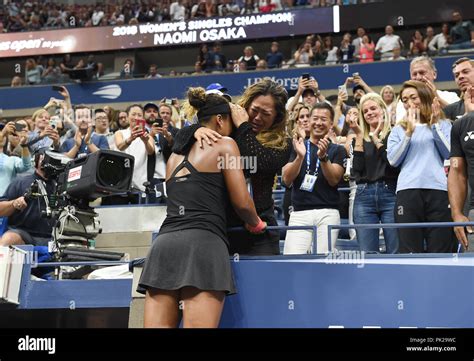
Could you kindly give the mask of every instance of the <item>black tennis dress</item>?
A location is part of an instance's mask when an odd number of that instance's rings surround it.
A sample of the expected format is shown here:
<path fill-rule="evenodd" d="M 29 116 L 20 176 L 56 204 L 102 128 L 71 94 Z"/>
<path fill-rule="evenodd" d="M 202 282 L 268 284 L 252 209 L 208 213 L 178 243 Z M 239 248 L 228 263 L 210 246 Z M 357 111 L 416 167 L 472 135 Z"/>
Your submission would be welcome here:
<path fill-rule="evenodd" d="M 222 291 L 229 295 L 236 292 L 232 274 L 229 256 L 229 244 L 226 233 L 226 210 L 228 203 L 228 197 L 223 174 L 219 172 L 214 173 L 197 171 L 189 161 L 187 153 L 185 158 L 175 170 L 166 184 L 168 197 L 167 208 L 167 216 L 161 227 L 158 235 L 154 240 L 146 259 L 144 268 L 139 283 L 138 291 L 143 293 L 143 289 L 154 288 L 166 290 L 177 290 L 185 286 L 189 286 L 208 291 Z M 175 176 L 183 167 L 188 170 L 189 174 L 179 177 Z"/>

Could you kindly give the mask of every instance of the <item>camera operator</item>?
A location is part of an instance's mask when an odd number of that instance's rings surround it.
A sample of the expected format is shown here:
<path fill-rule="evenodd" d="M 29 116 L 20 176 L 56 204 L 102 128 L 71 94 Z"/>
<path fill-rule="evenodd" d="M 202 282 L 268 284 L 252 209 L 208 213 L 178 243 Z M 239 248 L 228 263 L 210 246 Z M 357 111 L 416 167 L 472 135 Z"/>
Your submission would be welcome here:
<path fill-rule="evenodd" d="M 60 151 L 71 158 L 79 158 L 95 152 L 101 149 L 109 149 L 109 145 L 105 136 L 93 133 L 92 119 L 91 114 L 91 109 L 82 105 L 75 108 L 75 123 L 78 129 L 77 130 L 74 138 L 67 139 L 62 145 Z M 106 117 L 105 111 L 102 115 Z"/>
<path fill-rule="evenodd" d="M 0 217 L 8 217 L 8 230 L 3 235 L 0 240 L 0 246 L 16 245 L 21 244 L 46 245 L 51 239 L 53 221 L 42 217 L 40 212 L 45 209 L 45 205 L 42 199 L 25 199 L 25 195 L 35 180 L 43 180 L 48 194 L 52 193 L 54 185 L 46 176 L 42 168 L 42 164 L 44 155 L 41 151 L 35 155 L 35 173 L 24 177 L 17 178 L 10 184 L 2 197 L 0 197 Z"/>

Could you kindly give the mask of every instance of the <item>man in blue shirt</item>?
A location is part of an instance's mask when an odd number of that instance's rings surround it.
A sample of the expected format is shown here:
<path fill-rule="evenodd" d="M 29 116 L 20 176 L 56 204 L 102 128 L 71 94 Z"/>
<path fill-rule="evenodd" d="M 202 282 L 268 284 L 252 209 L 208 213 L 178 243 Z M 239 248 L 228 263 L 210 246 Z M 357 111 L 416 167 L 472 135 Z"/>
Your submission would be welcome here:
<path fill-rule="evenodd" d="M 448 50 L 467 49 L 474 47 L 474 27 L 471 21 L 463 21 L 460 11 L 454 11 L 452 15 L 453 20 L 455 24 L 450 31 L 450 37 L 452 40 L 452 45 L 448 46 Z"/>
<path fill-rule="evenodd" d="M 269 69 L 274 68 L 280 68 L 284 58 L 282 53 L 279 50 L 279 43 L 277 42 L 272 42 L 271 47 L 271 52 L 267 53 L 266 57 L 267 65 Z"/>
<path fill-rule="evenodd" d="M 66 140 L 61 146 L 60 151 L 71 158 L 77 158 L 82 157 L 101 149 L 109 149 L 107 138 L 105 136 L 96 134 L 93 130 L 92 124 L 91 109 L 85 106 L 77 106 L 75 110 L 75 123 L 78 128 L 74 137 Z"/>

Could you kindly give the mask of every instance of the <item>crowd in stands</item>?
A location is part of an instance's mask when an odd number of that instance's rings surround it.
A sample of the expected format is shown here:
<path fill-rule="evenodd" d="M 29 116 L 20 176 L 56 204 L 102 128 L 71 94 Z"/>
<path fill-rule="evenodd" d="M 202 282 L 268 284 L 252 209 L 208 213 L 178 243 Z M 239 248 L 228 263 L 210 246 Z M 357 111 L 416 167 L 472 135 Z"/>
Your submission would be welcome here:
<path fill-rule="evenodd" d="M 94 4 L 59 4 L 52 2 L 24 1 L 10 1 L 5 5 L 0 5 L 0 33 L 83 27 L 104 26 L 116 26 L 151 22 L 174 21 L 222 16 L 263 13 L 282 10 L 295 7 L 306 6 L 319 7 L 337 5 L 349 5 L 361 3 L 374 2 L 370 0 L 246 0 L 200 0 L 158 1 L 154 0 L 142 1 L 133 1 L 128 0 L 120 2 L 110 1 Z"/>
<path fill-rule="evenodd" d="M 452 15 L 453 24 L 443 23 L 438 35 L 432 26 L 414 31 L 410 39 L 403 39 L 387 24 L 384 36 L 373 40 L 367 29 L 359 27 L 355 34 L 344 33 L 339 43 L 332 35 L 309 34 L 292 54 L 283 54 L 277 41 L 268 43 L 268 54 L 256 54 L 252 46 L 245 46 L 240 57 L 230 60 L 222 43 L 200 44 L 191 75 L 327 65 L 411 59 L 410 72 L 398 95 L 388 84 L 377 95 L 358 72 L 348 77 L 335 96 L 325 98 L 319 90 L 318 80 L 305 75 L 300 78 L 296 94 L 288 100 L 286 91 L 267 78 L 245 93 L 240 103 L 248 113 L 249 122 L 234 123 L 241 150 L 263 158 L 263 173 L 250 175 L 257 210 L 269 224 L 275 224 L 270 188 L 276 173 L 280 174 L 285 193 L 282 209 L 286 224 L 293 226 L 317 226 L 317 253 L 325 253 L 335 248 L 339 230 L 333 229 L 330 243 L 327 226 L 347 218 L 351 224 L 467 221 L 467 212 L 461 210 L 466 194 L 452 196 L 458 184 L 467 180 L 447 165 L 451 155 L 459 164 L 465 156 L 463 145 L 455 143 L 455 152 L 450 155 L 454 135 L 470 141 L 469 125 L 459 130 L 459 117 L 464 122 L 474 110 L 474 61 L 468 58 L 461 58 L 453 64 L 453 76 L 460 94 L 439 89 L 436 84 L 437 70 L 433 56 L 474 47 L 474 26 L 456 10 Z M 155 190 L 165 182 L 167 162 L 179 138 L 204 137 L 198 128 L 198 117 L 189 115 L 189 104 L 166 98 L 153 103 L 129 105 L 126 109 L 94 108 L 73 102 L 66 86 L 57 87 L 58 95 L 28 117 L 0 122 L 0 197 L 0 216 L 12 217 L 12 222 L 29 222 L 23 211 L 33 212 L 22 196 L 15 196 L 29 180 L 42 175 L 39 159 L 44 149 L 53 149 L 73 159 L 83 157 L 102 149 L 111 149 L 129 154 L 135 158 L 131 194 L 102 198 L 102 204 L 135 204 L 143 202 L 166 203 L 166 199 Z M 366 1 L 286 1 L 274 0 L 260 1 L 184 1 L 84 5 L 59 5 L 51 3 L 10 3 L 0 8 L 0 32 L 25 31 L 71 27 L 117 25 L 274 11 L 296 6 L 351 5 Z M 87 69 L 91 79 L 102 79 L 106 68 L 91 55 L 75 61 L 67 54 L 61 58 L 28 58 L 24 65 L 24 76 L 17 75 L 12 79 L 11 86 L 66 83 L 74 78 L 75 71 Z M 458 245 L 452 229 L 445 228 L 440 231 L 432 229 L 383 229 L 384 253 L 455 252 Z M 284 254 L 302 254 L 311 252 L 312 231 L 299 230 L 286 232 Z M 358 229 L 349 233 L 350 239 L 357 239 L 361 252 L 380 252 L 380 229 Z M 150 64 L 145 76 L 135 69 L 134 59 L 126 59 L 119 77 L 125 79 L 184 75 L 173 70 L 167 74 L 161 73 L 159 64 Z M 223 85 L 215 83 L 207 85 L 206 94 L 221 94 L 227 101 L 232 101 Z M 461 241 L 460 230 L 456 229 L 456 237 Z"/>
<path fill-rule="evenodd" d="M 119 78 L 126 79 L 141 77 L 153 79 L 165 76 L 179 76 L 226 72 L 238 72 L 282 68 L 357 63 L 369 63 L 377 60 L 392 61 L 411 59 L 422 55 L 433 56 L 447 54 L 450 50 L 474 49 L 474 27 L 471 21 L 464 21 L 460 13 L 456 11 L 452 13 L 453 25 L 446 23 L 442 24 L 440 33 L 436 34 L 432 25 L 422 30 L 415 30 L 411 38 L 404 41 L 394 30 L 390 24 L 385 27 L 385 34 L 378 39 L 373 39 L 365 28 L 359 27 L 354 35 L 348 32 L 343 35 L 340 43 L 335 43 L 333 35 L 321 36 L 316 34 L 308 35 L 293 54 L 282 53 L 278 42 L 274 41 L 268 44 L 268 52 L 264 54 L 256 54 L 252 46 L 245 46 L 241 56 L 230 60 L 222 43 L 201 44 L 194 63 L 194 72 L 182 73 L 172 70 L 166 73 L 160 72 L 159 64 L 150 64 L 148 70 L 145 74 L 139 72 L 135 67 L 133 59 L 127 59 L 119 73 Z M 100 80 L 106 73 L 104 64 L 95 60 L 93 55 L 88 55 L 73 62 L 69 53 L 61 57 L 40 57 L 27 59 L 24 66 L 24 78 L 17 74 L 11 81 L 11 87 L 26 85 L 61 83 L 69 82 L 75 70 L 86 69 L 90 80 Z"/>
<path fill-rule="evenodd" d="M 291 154 L 280 172 L 287 191 L 284 210 L 293 209 L 285 218 L 289 225 L 318 225 L 318 253 L 328 252 L 327 224 L 339 224 L 341 217 L 355 223 L 377 223 L 444 222 L 453 220 L 449 207 L 447 175 L 453 122 L 474 111 L 474 61 L 463 57 L 453 64 L 453 78 L 458 86 L 460 95 L 436 88 L 436 64 L 430 57 L 420 56 L 411 61 L 410 72 L 398 95 L 389 84 L 377 95 L 358 73 L 348 77 L 332 103 L 321 94 L 317 79 L 301 77 L 295 97 L 287 99 L 286 108 L 288 115 L 284 132 L 292 141 Z M 191 129 L 197 118 L 186 115 L 186 105 L 175 99 L 162 99 L 156 103 L 132 104 L 126 109 L 115 110 L 110 107 L 94 109 L 84 105 L 73 105 L 66 87 L 59 87 L 58 96 L 28 117 L 4 123 L 0 132 L 1 160 L 0 194 L 4 192 L 19 174 L 33 172 L 31 155 L 49 146 L 73 158 L 81 157 L 101 149 L 112 149 L 128 153 L 135 158 L 133 186 L 136 190 L 148 194 L 152 188 L 164 182 L 167 162 L 180 129 Z M 434 252 L 454 252 L 457 246 L 452 229 L 439 230 L 383 230 L 387 253 Z M 292 231 L 287 233 L 285 254 L 297 254 L 310 252 L 311 237 L 309 231 Z M 379 231 L 375 229 L 352 232 L 350 237 L 359 239 L 360 250 L 379 253 Z M 124 204 L 141 202 L 137 193 L 124 196 L 105 198 L 103 204 Z M 207 87 L 207 93 L 220 94 L 230 100 L 223 85 L 215 83 Z M 249 113 L 257 111 L 256 117 L 265 125 L 266 113 L 259 115 L 267 106 L 262 102 L 258 111 L 245 107 Z M 339 231 L 333 229 L 333 248 Z M 338 192 L 341 187 L 350 189 L 350 193 Z M 152 198 L 151 202 L 162 202 L 162 198 Z M 275 113 L 268 107 L 268 114 Z"/>

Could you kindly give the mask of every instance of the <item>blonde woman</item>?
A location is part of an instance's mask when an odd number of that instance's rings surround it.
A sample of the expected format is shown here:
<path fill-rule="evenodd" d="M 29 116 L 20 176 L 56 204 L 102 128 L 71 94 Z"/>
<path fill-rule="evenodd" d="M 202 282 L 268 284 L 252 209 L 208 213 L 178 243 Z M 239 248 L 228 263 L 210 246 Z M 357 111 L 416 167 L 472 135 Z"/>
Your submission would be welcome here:
<path fill-rule="evenodd" d="M 34 112 L 32 116 L 32 120 L 35 125 L 35 129 L 28 135 L 28 139 L 27 143 L 31 153 L 35 153 L 37 151 L 42 148 L 48 148 L 52 146 L 56 149 L 58 149 L 60 145 L 60 137 L 57 130 L 55 125 L 50 122 L 50 115 L 46 109 L 41 108 Z"/>
<path fill-rule="evenodd" d="M 388 85 L 386 85 L 381 89 L 380 94 L 386 106 L 391 119 L 391 125 L 393 126 L 395 123 L 396 117 L 396 113 L 397 99 L 396 94 L 392 86 Z"/>
<path fill-rule="evenodd" d="M 440 101 L 426 83 L 411 80 L 404 83 L 400 93 L 400 97 L 407 113 L 407 117 L 393 128 L 388 143 L 387 157 L 391 165 L 400 167 L 400 173 L 397 184 L 396 223 L 429 222 L 451 222 L 447 188 L 447 179 L 444 168 L 444 161 L 449 158 L 450 150 L 451 121 L 445 119 L 441 107 Z M 400 245 L 399 253 L 424 253 L 426 244 L 426 252 L 443 253 L 449 253 L 457 250 L 452 228 L 420 228 L 406 229 L 399 229 Z"/>
<path fill-rule="evenodd" d="M 387 160 L 387 142 L 390 131 L 390 117 L 382 97 L 374 93 L 368 93 L 361 98 L 358 118 L 352 113 L 348 113 L 350 127 L 354 131 L 355 137 L 353 144 L 353 158 L 352 171 L 357 187 L 354 204 L 354 224 L 389 223 L 395 223 L 394 210 L 396 199 L 395 191 L 397 182 L 398 170 L 392 167 Z M 379 229 L 356 229 L 357 237 L 361 251 L 370 252 L 379 252 Z M 386 248 L 386 253 L 397 253 L 399 243 L 396 229 L 383 229 Z"/>
<path fill-rule="evenodd" d="M 304 131 L 304 138 L 309 137 L 310 133 L 310 127 L 309 122 L 311 109 L 306 104 L 298 103 L 295 107 L 291 114 L 289 118 L 288 126 L 288 130 L 289 136 L 293 138 L 296 132 L 301 132 L 301 136 Z"/>
<path fill-rule="evenodd" d="M 296 138 L 300 137 L 307 140 L 310 136 L 310 118 L 311 108 L 306 105 L 302 103 L 298 103 L 294 108 L 294 110 L 290 113 L 288 125 L 287 129 L 288 133 L 291 138 Z M 285 224 L 288 225 L 290 216 L 291 197 L 292 189 L 291 185 L 284 185 L 285 191 L 283 201 L 283 209 Z"/>

